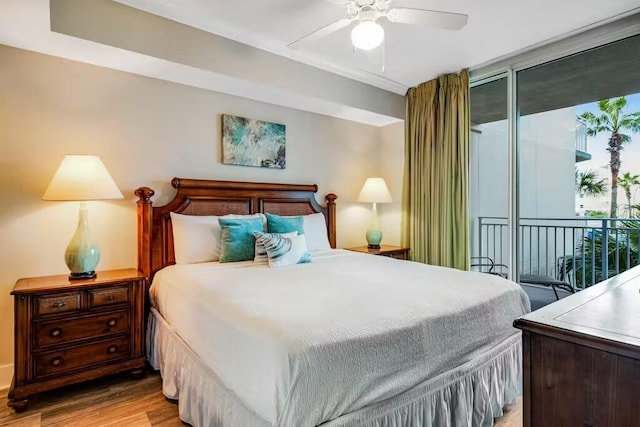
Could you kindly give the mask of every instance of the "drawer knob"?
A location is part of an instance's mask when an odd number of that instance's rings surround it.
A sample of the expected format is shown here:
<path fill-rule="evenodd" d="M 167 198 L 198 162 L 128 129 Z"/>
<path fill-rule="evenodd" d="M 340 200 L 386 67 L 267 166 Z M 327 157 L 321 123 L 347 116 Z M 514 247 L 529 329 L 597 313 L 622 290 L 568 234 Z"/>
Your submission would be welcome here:
<path fill-rule="evenodd" d="M 62 329 L 57 327 L 55 328 L 54 328 L 50 331 L 49 335 L 54 338 L 58 337 L 62 335 Z"/>
<path fill-rule="evenodd" d="M 115 299 L 117 297 L 113 295 L 108 295 L 104 297 L 104 300 L 107 301 L 111 301 Z"/>
<path fill-rule="evenodd" d="M 107 324 L 110 327 L 116 326 L 118 321 L 116 318 L 110 318 L 112 319 L 108 319 Z"/>
<path fill-rule="evenodd" d="M 107 352 L 110 354 L 112 354 L 116 352 L 117 351 L 117 347 L 114 345 L 107 347 Z"/>
<path fill-rule="evenodd" d="M 53 305 L 51 306 L 54 308 L 60 308 L 65 306 L 66 304 L 65 302 L 61 301 L 51 304 Z"/>
<path fill-rule="evenodd" d="M 55 367 L 61 366 L 63 363 L 63 358 L 59 356 L 57 357 L 55 357 L 50 360 L 50 365 L 54 366 Z"/>

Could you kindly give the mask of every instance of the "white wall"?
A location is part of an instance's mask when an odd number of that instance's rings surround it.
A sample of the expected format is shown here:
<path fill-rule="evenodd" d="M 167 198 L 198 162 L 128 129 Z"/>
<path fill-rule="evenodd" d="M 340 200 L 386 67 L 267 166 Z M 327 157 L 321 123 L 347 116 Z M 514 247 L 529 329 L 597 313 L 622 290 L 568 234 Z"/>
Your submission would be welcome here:
<path fill-rule="evenodd" d="M 570 218 L 575 216 L 575 130 L 576 115 L 574 108 L 565 108 L 521 117 L 519 126 L 520 138 L 520 170 L 519 174 L 520 186 L 520 215 L 524 218 Z"/>
<path fill-rule="evenodd" d="M 136 266 L 136 218 L 134 188 L 145 185 L 157 190 L 156 204 L 163 204 L 172 197 L 171 177 L 319 184 L 319 200 L 329 191 L 338 194 L 338 246 L 362 245 L 369 213 L 367 208 L 354 202 L 365 178 L 379 173 L 380 135 L 387 135 L 387 130 L 254 101 L 6 47 L 0 47 L 0 189 L 3 204 L 0 213 L 0 260 L 0 389 L 10 381 L 13 355 L 13 307 L 9 294 L 17 278 L 67 273 L 63 258 L 64 250 L 76 226 L 78 205 L 71 202 L 45 202 L 40 198 L 64 154 L 75 153 L 95 154 L 100 156 L 125 196 L 123 201 L 91 203 L 90 220 L 93 233 L 101 246 L 102 258 L 99 269 Z M 279 170 L 224 165 L 220 163 L 220 113 L 226 113 L 283 123 L 287 126 L 287 169 Z M 393 173 L 402 151 L 389 156 L 392 160 L 384 171 L 395 200 L 399 200 L 398 180 Z M 384 147 L 399 143 L 396 137 L 384 137 Z M 387 242 L 392 243 L 398 231 L 390 231 Z M 393 223 L 393 214 L 389 215 L 384 224 Z"/>
<path fill-rule="evenodd" d="M 388 187 L 392 197 L 392 203 L 379 205 L 378 209 L 380 216 L 381 225 L 383 232 L 383 243 L 386 244 L 399 246 L 401 242 L 401 212 L 402 190 L 404 159 L 404 122 L 390 125 L 380 128 L 380 151 L 378 168 Z"/>

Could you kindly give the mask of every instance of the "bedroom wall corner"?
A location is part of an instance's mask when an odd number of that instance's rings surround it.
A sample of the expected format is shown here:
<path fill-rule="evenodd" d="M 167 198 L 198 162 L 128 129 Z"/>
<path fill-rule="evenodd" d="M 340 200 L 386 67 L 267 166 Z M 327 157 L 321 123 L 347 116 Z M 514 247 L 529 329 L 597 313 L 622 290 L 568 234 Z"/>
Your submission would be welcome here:
<path fill-rule="evenodd" d="M 385 179 L 393 200 L 393 202 L 389 204 L 380 205 L 379 210 L 381 223 L 384 235 L 383 240 L 384 244 L 396 245 L 400 246 L 401 238 L 401 214 L 402 188 L 404 161 L 404 122 L 399 122 L 379 128 L 380 136 L 380 142 L 379 147 L 380 151 L 378 168 L 381 176 Z"/>
<path fill-rule="evenodd" d="M 7 390 L 10 386 L 13 374 L 13 364 L 8 364 L 0 366 L 0 391 Z"/>
<path fill-rule="evenodd" d="M 318 198 L 321 203 L 326 192 L 338 194 L 338 247 L 363 244 L 369 209 L 354 201 L 367 174 L 378 170 L 379 160 L 380 128 L 264 103 L 0 45 L 0 172 L 0 192 L 4 206 L 0 213 L 0 260 L 0 389 L 13 360 L 13 301 L 10 293 L 17 278 L 68 273 L 64 261 L 64 250 L 77 225 L 78 205 L 73 202 L 45 202 L 40 199 L 64 154 L 98 154 L 125 196 L 123 201 L 92 202 L 89 211 L 92 232 L 100 244 L 102 256 L 98 269 L 134 267 L 136 263 L 136 210 L 134 188 L 148 185 L 156 190 L 155 205 L 167 203 L 174 192 L 169 183 L 172 177 L 268 182 L 319 184 Z M 281 170 L 223 165 L 220 160 L 220 117 L 223 113 L 283 123 L 287 124 L 287 169 Z"/>

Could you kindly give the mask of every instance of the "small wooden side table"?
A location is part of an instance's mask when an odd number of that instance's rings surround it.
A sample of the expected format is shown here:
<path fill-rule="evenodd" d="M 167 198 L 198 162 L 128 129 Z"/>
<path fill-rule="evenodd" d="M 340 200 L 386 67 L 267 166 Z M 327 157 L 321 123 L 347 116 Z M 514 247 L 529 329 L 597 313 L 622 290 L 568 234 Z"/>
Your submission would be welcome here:
<path fill-rule="evenodd" d="M 124 269 L 98 272 L 97 278 L 69 281 L 67 275 L 30 278 L 18 280 L 11 294 L 15 297 L 15 353 L 14 378 L 8 396 L 8 406 L 19 412 L 26 409 L 33 394 L 123 371 L 131 371 L 132 375 L 141 377 L 144 373 L 145 362 L 144 347 L 144 313 L 146 278 L 135 269 Z"/>
<path fill-rule="evenodd" d="M 380 249 L 370 249 L 366 246 L 346 248 L 347 250 L 375 255 L 384 256 L 393 258 L 397 259 L 408 260 L 409 256 L 410 248 L 401 247 L 397 246 L 385 245 L 381 245 Z"/>

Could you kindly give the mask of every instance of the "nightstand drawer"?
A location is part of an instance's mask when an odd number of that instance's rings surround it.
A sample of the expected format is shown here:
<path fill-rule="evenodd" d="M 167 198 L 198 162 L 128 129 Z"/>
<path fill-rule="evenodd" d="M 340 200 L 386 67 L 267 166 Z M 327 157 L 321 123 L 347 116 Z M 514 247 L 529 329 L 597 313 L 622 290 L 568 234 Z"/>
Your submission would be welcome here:
<path fill-rule="evenodd" d="M 130 346 L 129 337 L 121 337 L 114 339 L 58 351 L 53 351 L 34 355 L 35 369 L 35 377 L 37 378 L 65 371 L 69 371 L 84 366 L 93 365 L 130 356 Z"/>
<path fill-rule="evenodd" d="M 39 347 L 87 338 L 99 337 L 125 331 L 129 329 L 129 311 L 119 311 L 117 312 L 82 318 L 44 322 L 35 324 L 34 331 L 36 347 Z"/>
<path fill-rule="evenodd" d="M 79 310 L 81 305 L 81 292 L 68 292 L 36 297 L 36 316 Z"/>
<path fill-rule="evenodd" d="M 97 307 L 125 302 L 129 301 L 129 287 L 111 287 L 109 288 L 89 290 L 89 308 Z"/>

